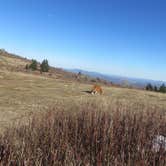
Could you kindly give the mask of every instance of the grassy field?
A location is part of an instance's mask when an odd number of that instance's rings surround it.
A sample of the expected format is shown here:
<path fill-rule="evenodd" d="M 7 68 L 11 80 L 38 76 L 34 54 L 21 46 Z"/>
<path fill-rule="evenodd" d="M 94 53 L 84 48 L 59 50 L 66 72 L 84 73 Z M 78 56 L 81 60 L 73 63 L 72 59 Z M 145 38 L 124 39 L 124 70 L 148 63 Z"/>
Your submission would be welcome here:
<path fill-rule="evenodd" d="M 110 165 L 128 165 L 149 166 L 153 165 L 166 166 L 166 151 L 161 150 L 156 152 L 153 146 L 153 142 L 156 136 L 161 135 L 166 137 L 166 94 L 145 91 L 145 90 L 130 89 L 111 86 L 105 86 L 102 83 L 104 94 L 100 95 L 92 95 L 87 92 L 92 89 L 92 82 L 81 83 L 81 80 L 75 79 L 75 76 L 58 69 L 52 70 L 51 75 L 47 74 L 40 74 L 40 72 L 27 72 L 23 69 L 29 61 L 25 59 L 21 59 L 14 56 L 0 56 L 0 165 L 63 165 L 80 165 L 93 166 Z"/>
<path fill-rule="evenodd" d="M 37 112 L 33 114 L 32 118 L 26 119 L 26 123 L 19 124 L 9 127 L 0 138 L 0 165 L 25 165 L 43 166 L 47 165 L 52 166 L 100 166 L 104 165 L 131 166 L 166 166 L 166 151 L 162 148 L 158 148 L 158 141 L 156 145 L 156 136 L 160 135 L 165 136 L 166 130 L 166 110 L 154 105 L 148 105 L 147 103 L 133 102 L 122 99 L 118 100 L 107 96 L 91 98 L 86 98 L 86 96 L 82 94 L 82 98 L 76 96 L 70 100 L 66 100 L 62 99 L 62 101 L 56 100 L 54 105 L 42 112 Z M 34 111 L 38 111 L 37 107 Z"/>
<path fill-rule="evenodd" d="M 148 92 L 147 91 L 130 89 L 110 87 L 103 87 L 105 93 L 101 96 L 99 95 L 93 96 L 86 92 L 91 89 L 92 85 L 78 83 L 60 79 L 51 78 L 40 75 L 35 75 L 26 73 L 18 72 L 10 72 L 5 70 L 1 70 L 0 73 L 0 126 L 1 130 L 10 123 L 20 118 L 27 117 L 33 113 L 33 112 L 46 110 L 50 107 L 56 106 L 57 102 L 68 105 L 70 105 L 73 103 L 77 103 L 78 100 L 86 101 L 93 100 L 99 100 L 99 102 L 104 103 L 119 102 L 125 105 L 131 105 L 135 103 L 142 104 L 146 106 L 162 107 L 166 107 L 166 95 L 158 93 Z"/>

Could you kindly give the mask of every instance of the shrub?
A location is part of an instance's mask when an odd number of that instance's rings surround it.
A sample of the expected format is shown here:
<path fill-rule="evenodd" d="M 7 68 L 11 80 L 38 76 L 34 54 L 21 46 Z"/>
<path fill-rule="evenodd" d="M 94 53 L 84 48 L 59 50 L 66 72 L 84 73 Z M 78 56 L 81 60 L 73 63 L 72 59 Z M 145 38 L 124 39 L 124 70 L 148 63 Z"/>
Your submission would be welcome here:
<path fill-rule="evenodd" d="M 91 83 L 92 82 L 94 83 L 98 81 L 95 79 L 91 79 Z"/>

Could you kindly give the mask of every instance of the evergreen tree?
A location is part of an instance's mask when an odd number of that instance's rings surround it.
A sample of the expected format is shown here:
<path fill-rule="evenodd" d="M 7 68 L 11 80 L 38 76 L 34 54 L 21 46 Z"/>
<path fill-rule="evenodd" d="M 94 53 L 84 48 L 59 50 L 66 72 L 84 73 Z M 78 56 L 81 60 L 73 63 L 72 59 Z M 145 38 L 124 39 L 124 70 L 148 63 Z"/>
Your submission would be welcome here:
<path fill-rule="evenodd" d="M 32 58 L 32 62 L 29 66 L 29 69 L 36 70 L 37 70 L 37 61 L 33 59 Z"/>
<path fill-rule="evenodd" d="M 159 92 L 166 93 L 166 88 L 165 84 L 162 84 L 159 89 Z"/>
<path fill-rule="evenodd" d="M 146 87 L 146 90 L 151 91 L 155 90 L 154 89 L 153 87 L 149 82 Z"/>
<path fill-rule="evenodd" d="M 158 87 L 156 86 L 154 86 L 154 91 L 157 92 L 158 92 Z"/>
<path fill-rule="evenodd" d="M 49 67 L 48 60 L 46 59 L 44 59 L 41 64 L 40 67 L 41 68 L 41 72 L 48 72 L 49 71 Z"/>

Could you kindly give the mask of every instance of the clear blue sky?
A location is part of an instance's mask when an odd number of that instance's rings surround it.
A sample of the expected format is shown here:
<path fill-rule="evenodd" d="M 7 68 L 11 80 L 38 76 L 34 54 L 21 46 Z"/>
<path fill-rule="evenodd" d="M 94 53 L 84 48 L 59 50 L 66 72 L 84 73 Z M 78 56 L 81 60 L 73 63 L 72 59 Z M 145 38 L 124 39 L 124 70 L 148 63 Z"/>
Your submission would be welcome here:
<path fill-rule="evenodd" d="M 40 61 L 44 58 L 48 59 L 51 65 L 68 68 L 79 68 L 87 70 L 96 71 L 103 73 L 127 76 L 133 77 L 148 78 L 158 80 L 166 80 L 166 0 L 0 0 L 0 48 L 4 48 L 9 51 L 30 58 L 35 58 Z"/>

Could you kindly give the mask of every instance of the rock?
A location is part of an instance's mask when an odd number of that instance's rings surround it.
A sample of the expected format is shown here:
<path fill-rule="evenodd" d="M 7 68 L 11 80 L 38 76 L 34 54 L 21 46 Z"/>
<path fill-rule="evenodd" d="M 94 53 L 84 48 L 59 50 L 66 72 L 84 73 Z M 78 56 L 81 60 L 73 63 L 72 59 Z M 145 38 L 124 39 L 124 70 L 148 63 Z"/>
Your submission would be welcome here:
<path fill-rule="evenodd" d="M 166 151 L 166 137 L 162 135 L 156 135 L 154 139 L 153 140 L 153 146 L 152 147 L 153 151 L 158 152 L 159 152 L 161 148 L 162 150 Z"/>

